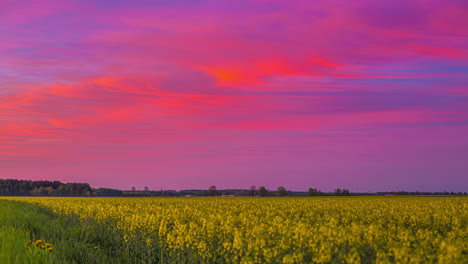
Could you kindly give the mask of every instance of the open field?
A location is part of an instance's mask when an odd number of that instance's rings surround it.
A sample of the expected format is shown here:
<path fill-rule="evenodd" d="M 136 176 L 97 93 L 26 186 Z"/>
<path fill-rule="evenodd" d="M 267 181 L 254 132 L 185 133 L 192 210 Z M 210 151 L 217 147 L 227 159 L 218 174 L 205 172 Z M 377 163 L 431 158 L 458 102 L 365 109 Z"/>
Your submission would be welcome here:
<path fill-rule="evenodd" d="M 0 223 L 2 263 L 69 263 L 73 262 L 100 263 L 112 262 L 117 263 L 468 263 L 468 197 L 344 197 L 310 198 L 95 198 L 2 197 L 0 201 L 2 216 Z M 40 239 L 53 245 L 54 251 L 40 250 L 33 244 Z M 14 262 L 15 257 L 41 259 L 42 262 Z M 32 246 L 24 247 L 32 239 Z"/>
<path fill-rule="evenodd" d="M 71 263 L 109 263 L 113 259 L 105 254 L 92 248 L 82 237 L 82 223 L 78 219 L 74 219 L 70 217 L 62 217 L 53 213 L 49 210 L 36 205 L 0 199 L 0 263 L 5 264 L 11 264 L 15 263 L 22 264 Z"/>

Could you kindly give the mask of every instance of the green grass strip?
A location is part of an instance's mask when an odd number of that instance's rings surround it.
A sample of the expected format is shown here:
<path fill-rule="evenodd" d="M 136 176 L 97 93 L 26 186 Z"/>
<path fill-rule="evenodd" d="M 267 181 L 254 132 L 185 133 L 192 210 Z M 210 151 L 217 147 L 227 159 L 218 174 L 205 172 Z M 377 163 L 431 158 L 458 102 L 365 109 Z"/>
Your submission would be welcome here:
<path fill-rule="evenodd" d="M 89 230 L 80 222 L 78 218 L 68 217 L 63 217 L 54 213 L 47 209 L 36 205 L 13 201 L 0 200 L 0 263 L 5 264 L 22 264 L 35 263 L 33 264 L 52 263 L 123 263 L 128 262 L 114 255 L 111 255 L 109 249 L 103 249 L 94 243 L 89 234 Z"/>

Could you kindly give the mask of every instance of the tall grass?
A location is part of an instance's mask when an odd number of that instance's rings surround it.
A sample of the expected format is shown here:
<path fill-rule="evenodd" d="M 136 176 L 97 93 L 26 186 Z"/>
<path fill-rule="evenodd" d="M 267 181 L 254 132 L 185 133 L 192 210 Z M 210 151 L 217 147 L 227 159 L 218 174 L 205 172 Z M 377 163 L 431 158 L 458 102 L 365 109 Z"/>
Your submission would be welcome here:
<path fill-rule="evenodd" d="M 11 263 L 38 264 L 49 263 L 53 263 L 53 258 L 52 251 L 42 249 L 34 245 L 30 247 L 26 245 L 30 238 L 28 231 L 18 229 L 10 226 L 8 227 L 2 226 L 0 229 L 0 259 L 1 263 L 9 264 Z"/>
<path fill-rule="evenodd" d="M 20 264 L 65 263 L 100 263 L 133 263 L 123 258 L 118 254 L 114 254 L 108 249 L 104 249 L 97 246 L 96 242 L 98 242 L 96 235 L 90 235 L 94 232 L 77 218 L 69 216 L 65 217 L 56 214 L 45 208 L 35 205 L 20 202 L 0 200 L 0 263 L 5 264 L 16 263 Z M 35 243 L 40 240 L 43 243 Z M 45 246 L 46 243 L 51 245 Z"/>

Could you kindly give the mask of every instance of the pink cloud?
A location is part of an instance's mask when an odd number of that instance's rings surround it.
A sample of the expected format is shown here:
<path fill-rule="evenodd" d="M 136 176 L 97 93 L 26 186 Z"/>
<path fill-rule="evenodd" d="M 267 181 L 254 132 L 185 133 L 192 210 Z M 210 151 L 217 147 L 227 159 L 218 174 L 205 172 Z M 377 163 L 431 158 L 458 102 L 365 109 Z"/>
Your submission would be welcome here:
<path fill-rule="evenodd" d="M 135 182 L 158 188 L 200 188 L 213 184 L 231 187 L 290 184 L 289 188 L 304 189 L 316 184 L 318 188 L 330 189 L 345 184 L 356 190 L 399 188 L 435 190 L 442 188 L 463 189 L 467 184 L 461 179 L 468 169 L 463 162 L 468 156 L 468 142 L 463 133 L 467 128 L 466 80 L 468 76 L 466 30 L 468 26 L 463 11 L 467 7 L 464 1 L 441 2 L 437 1 L 298 1 L 290 2 L 281 1 L 214 1 L 181 4 L 176 1 L 166 3 L 69 1 L 49 1 L 27 5 L 13 1 L 0 1 L 0 21 L 9 27 L 0 31 L 0 173 L 14 177 L 48 177 L 72 181 L 80 179 L 101 186 L 127 188 Z M 421 181 L 430 183 L 418 187 Z"/>

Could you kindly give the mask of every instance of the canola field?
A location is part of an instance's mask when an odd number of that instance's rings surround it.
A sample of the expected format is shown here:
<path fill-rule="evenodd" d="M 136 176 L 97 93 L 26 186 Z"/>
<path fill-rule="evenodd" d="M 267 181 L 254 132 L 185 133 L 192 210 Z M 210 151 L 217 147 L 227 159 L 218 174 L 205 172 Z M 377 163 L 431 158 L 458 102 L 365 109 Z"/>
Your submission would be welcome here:
<path fill-rule="evenodd" d="M 94 248 L 126 255 L 127 263 L 468 263 L 468 197 L 367 197 L 253 198 L 224 197 L 206 198 L 82 198 L 16 197 L 11 199 L 41 205 L 63 216 L 79 218 L 82 224 L 84 237 L 93 243 Z"/>

